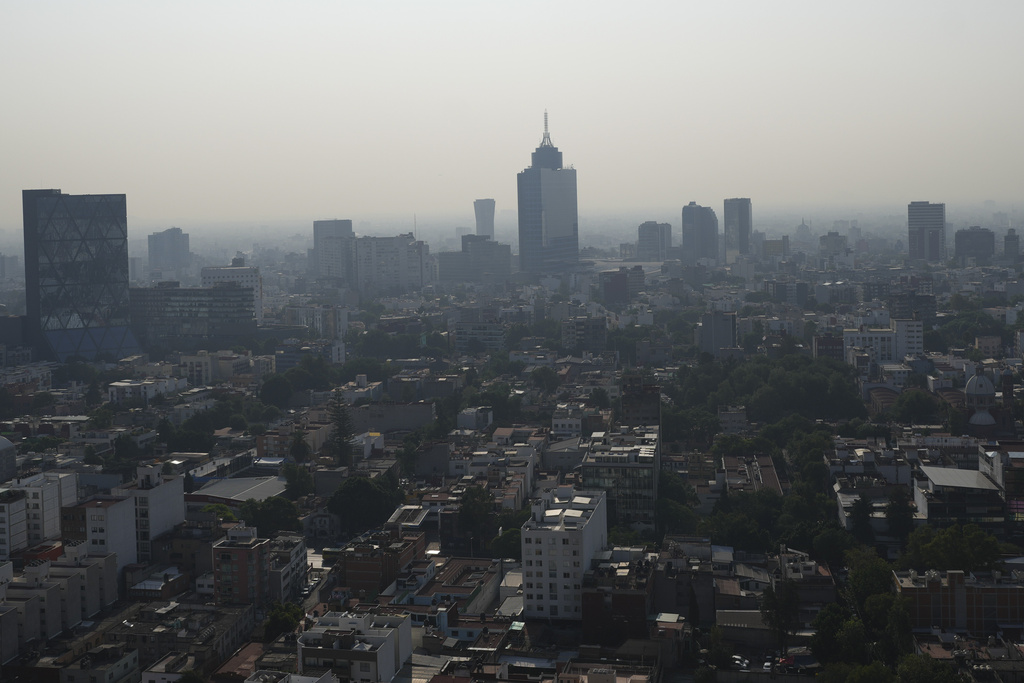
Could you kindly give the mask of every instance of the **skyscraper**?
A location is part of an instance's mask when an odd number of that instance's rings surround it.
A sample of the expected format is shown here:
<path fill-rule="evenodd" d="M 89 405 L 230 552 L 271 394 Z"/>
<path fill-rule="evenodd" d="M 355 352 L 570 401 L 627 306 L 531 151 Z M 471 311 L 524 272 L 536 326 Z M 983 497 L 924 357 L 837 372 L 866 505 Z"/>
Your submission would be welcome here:
<path fill-rule="evenodd" d="M 317 276 L 324 278 L 333 278 L 347 281 L 351 279 L 351 273 L 354 255 L 354 234 L 352 221 L 345 219 L 334 219 L 332 220 L 318 220 L 313 223 L 314 243 L 311 265 Z"/>
<path fill-rule="evenodd" d="M 913 201 L 908 206 L 908 236 L 909 258 L 913 260 L 921 260 L 929 262 L 941 262 L 945 255 L 945 203 L 932 203 L 925 201 Z"/>
<path fill-rule="evenodd" d="M 723 215 L 725 239 L 726 257 L 726 262 L 733 262 L 736 255 L 745 255 L 750 254 L 750 237 L 752 230 L 752 207 L 750 198 L 732 198 L 724 200 L 724 210 Z"/>
<path fill-rule="evenodd" d="M 546 114 L 542 141 L 532 155 L 531 166 L 518 174 L 518 204 L 520 269 L 525 272 L 551 272 L 575 266 L 578 262 L 578 215 L 576 169 L 562 167 L 562 154 L 550 140 Z"/>
<path fill-rule="evenodd" d="M 474 209 L 476 221 L 476 235 L 482 235 L 494 240 L 494 228 L 495 200 L 490 198 L 478 199 L 474 201 Z"/>
<path fill-rule="evenodd" d="M 63 362 L 75 355 L 94 361 L 98 356 L 116 360 L 139 352 L 139 346 L 129 326 L 129 315 L 126 198 L 124 194 L 100 195 L 65 195 L 59 189 L 23 190 L 24 245 L 26 265 L 26 303 L 27 335 L 43 355 Z"/>
<path fill-rule="evenodd" d="M 148 255 L 150 274 L 160 272 L 160 279 L 168 280 L 174 277 L 180 278 L 184 270 L 188 267 L 190 254 L 189 249 L 189 235 L 176 226 L 163 231 L 148 235 Z"/>
<path fill-rule="evenodd" d="M 638 238 L 636 252 L 637 258 L 642 261 L 665 261 L 668 253 L 672 246 L 671 225 L 666 223 L 659 223 L 652 221 L 648 221 L 638 226 Z"/>
<path fill-rule="evenodd" d="M 718 260 L 718 220 L 712 208 L 698 205 L 693 201 L 682 208 L 682 251 L 684 261 L 689 264 L 694 264 L 703 259 Z"/>

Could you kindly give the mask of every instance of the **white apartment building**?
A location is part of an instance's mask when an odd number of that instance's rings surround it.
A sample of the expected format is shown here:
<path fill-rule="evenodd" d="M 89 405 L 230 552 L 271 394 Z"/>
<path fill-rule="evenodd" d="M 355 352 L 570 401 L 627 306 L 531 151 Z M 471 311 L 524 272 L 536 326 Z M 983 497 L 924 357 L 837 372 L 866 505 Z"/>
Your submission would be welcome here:
<path fill-rule="evenodd" d="M 847 329 L 843 331 L 844 345 L 844 357 L 848 359 L 852 348 L 862 348 L 867 352 L 872 362 L 877 363 L 889 363 L 896 360 L 895 349 L 895 338 L 896 334 L 893 329 L 870 328 L 865 325 L 855 329 Z"/>
<path fill-rule="evenodd" d="M 923 322 L 919 320 L 903 319 L 891 319 L 890 327 L 895 333 L 895 360 L 901 362 L 907 355 L 918 355 L 924 353 L 923 332 Z"/>
<path fill-rule="evenodd" d="M 172 530 L 178 524 L 185 520 L 184 479 L 179 475 L 161 475 L 161 464 L 138 466 L 136 483 L 112 489 L 112 495 L 132 497 L 135 506 L 136 536 L 136 552 L 139 561 L 149 561 L 151 557 L 150 545 L 152 540 Z"/>
<path fill-rule="evenodd" d="M 427 263 L 429 248 L 424 242 L 416 240 L 412 232 L 392 237 L 360 237 L 355 240 L 355 287 L 360 292 L 371 290 L 385 292 L 418 290 L 430 281 Z"/>
<path fill-rule="evenodd" d="M 581 620 L 581 586 L 583 577 L 593 557 L 607 546 L 607 518 L 606 495 L 604 491 L 577 491 L 568 485 L 544 491 L 541 497 L 532 501 L 532 516 L 521 528 L 521 544 L 523 564 L 524 617 Z"/>
<path fill-rule="evenodd" d="M 344 612 L 328 612 L 317 620 L 311 628 L 299 635 L 297 642 L 298 652 L 297 670 L 300 675 L 308 669 L 340 668 L 349 671 L 349 680 L 360 683 L 373 683 L 392 680 L 405 663 L 411 659 L 412 651 L 411 618 L 406 614 L 356 614 Z"/>
<path fill-rule="evenodd" d="M 220 282 L 234 282 L 245 288 L 251 288 L 253 292 L 254 308 L 257 325 L 263 325 L 263 294 L 262 279 L 258 267 L 252 266 L 235 265 L 231 266 L 223 266 L 203 267 L 201 273 L 201 287 L 211 287 Z"/>
<path fill-rule="evenodd" d="M 61 508 L 74 505 L 78 500 L 77 484 L 77 473 L 46 472 L 28 477 L 16 479 L 8 485 L 11 489 L 25 491 L 26 523 L 27 541 L 29 547 L 45 540 L 53 540 L 61 538 Z"/>

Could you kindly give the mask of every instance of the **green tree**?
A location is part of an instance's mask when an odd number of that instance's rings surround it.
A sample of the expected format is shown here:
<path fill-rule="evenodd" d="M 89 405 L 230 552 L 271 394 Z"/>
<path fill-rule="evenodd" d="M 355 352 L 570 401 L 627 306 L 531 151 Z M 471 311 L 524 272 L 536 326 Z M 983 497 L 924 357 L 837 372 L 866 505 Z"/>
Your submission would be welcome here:
<path fill-rule="evenodd" d="M 913 529 L 914 523 L 914 507 L 905 488 L 899 487 L 894 489 L 890 496 L 885 512 L 889 534 L 904 541 Z"/>
<path fill-rule="evenodd" d="M 227 506 L 223 504 L 208 504 L 199 510 L 204 513 L 212 513 L 217 515 L 223 522 L 233 522 L 238 520 L 232 510 Z"/>
<path fill-rule="evenodd" d="M 548 393 L 554 393 L 558 389 L 560 382 L 557 372 L 551 367 L 542 366 L 533 370 L 530 375 L 531 382 L 542 391 Z"/>
<path fill-rule="evenodd" d="M 518 560 L 522 560 L 521 549 L 521 532 L 519 528 L 506 529 L 499 535 L 494 537 L 490 544 L 490 548 L 492 556 L 498 558 L 510 558 Z"/>
<path fill-rule="evenodd" d="M 949 664 L 923 655 L 909 654 L 902 658 L 897 665 L 896 671 L 899 683 L 965 683 L 966 679 L 957 673 Z"/>
<path fill-rule="evenodd" d="M 296 500 L 300 497 L 313 493 L 315 488 L 313 478 L 307 467 L 292 463 L 288 463 L 281 469 L 286 479 L 285 497 L 291 500 Z"/>
<path fill-rule="evenodd" d="M 812 624 L 814 631 L 811 641 L 811 650 L 817 660 L 824 664 L 838 660 L 841 647 L 839 635 L 846 621 L 850 616 L 848 611 L 838 604 L 833 602 L 826 605 L 816 616 Z"/>
<path fill-rule="evenodd" d="M 271 642 L 282 634 L 294 632 L 305 615 L 301 606 L 293 603 L 274 603 L 264 624 L 264 636 L 266 642 Z"/>
<path fill-rule="evenodd" d="M 892 567 L 884 560 L 878 557 L 874 550 L 862 547 L 849 550 L 846 554 L 846 564 L 848 568 L 847 587 L 854 605 L 858 610 L 862 610 L 867 598 L 872 595 L 891 592 L 893 585 Z"/>
<path fill-rule="evenodd" d="M 239 510 L 241 518 L 250 526 L 255 526 L 260 537 L 269 538 L 281 531 L 301 531 L 301 526 L 297 509 L 292 501 L 280 496 L 273 496 L 260 501 L 253 499 L 248 499 L 241 504 Z"/>
<path fill-rule="evenodd" d="M 780 648 L 785 654 L 789 637 L 799 627 L 799 615 L 800 601 L 798 592 L 795 582 L 790 579 L 783 579 L 774 586 L 770 585 L 763 590 L 760 610 L 763 622 L 777 635 Z"/>
<path fill-rule="evenodd" d="M 289 451 L 290 456 L 295 463 L 303 463 L 307 461 L 313 451 L 306 440 L 307 433 L 300 429 L 296 428 L 292 434 Z"/>
<path fill-rule="evenodd" d="M 922 526 L 909 533 L 906 550 L 899 560 L 902 566 L 923 571 L 930 569 L 957 570 L 968 572 L 991 569 L 999 565 L 1002 550 L 997 539 L 974 524 L 957 525 L 937 530 L 929 526 Z"/>
<path fill-rule="evenodd" d="M 281 374 L 271 374 L 264 381 L 260 391 L 260 397 L 263 402 L 274 406 L 280 409 L 284 409 L 288 407 L 290 403 L 293 390 L 291 383 L 288 378 Z"/>
<path fill-rule="evenodd" d="M 391 483 L 376 479 L 358 476 L 353 476 L 346 479 L 328 500 L 327 507 L 330 512 L 339 516 L 343 530 L 350 534 L 360 533 L 380 525 L 387 521 L 397 505 L 401 504 L 404 497 L 401 490 Z"/>

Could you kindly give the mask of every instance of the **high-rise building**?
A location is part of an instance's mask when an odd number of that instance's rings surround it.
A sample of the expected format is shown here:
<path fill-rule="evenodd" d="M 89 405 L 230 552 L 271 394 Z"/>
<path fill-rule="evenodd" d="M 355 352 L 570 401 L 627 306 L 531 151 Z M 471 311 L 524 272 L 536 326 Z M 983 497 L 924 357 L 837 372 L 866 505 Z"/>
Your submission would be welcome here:
<path fill-rule="evenodd" d="M 541 496 L 531 501 L 531 517 L 521 527 L 521 547 L 524 569 L 523 586 L 524 592 L 523 615 L 529 618 L 551 618 L 569 620 L 581 620 L 581 587 L 583 576 L 599 552 L 606 549 L 608 528 L 606 494 L 603 490 L 577 490 L 567 486 L 542 491 Z"/>
<path fill-rule="evenodd" d="M 351 220 L 343 219 L 313 221 L 314 245 L 311 254 L 311 268 L 319 278 L 333 278 L 346 281 L 350 279 L 354 252 L 353 241 L 355 237 Z"/>
<path fill-rule="evenodd" d="M 698 205 L 694 202 L 690 203 L 682 208 L 682 251 L 684 262 L 691 264 L 697 263 L 703 259 L 718 261 L 718 220 L 712 208 Z"/>
<path fill-rule="evenodd" d="M 181 348 L 175 345 L 199 340 L 218 341 L 226 345 L 237 340 L 249 338 L 256 333 L 256 324 L 253 293 L 249 288 L 240 286 L 237 282 L 220 282 L 211 287 L 199 288 L 180 288 L 177 281 L 158 283 L 156 287 L 130 289 L 132 321 L 140 342 L 148 349 L 156 345 L 166 345 L 172 348 Z"/>
<path fill-rule="evenodd" d="M 189 235 L 176 226 L 163 231 L 148 235 L 148 251 L 149 271 L 152 276 L 159 272 L 159 279 L 167 280 L 173 277 L 181 278 L 189 263 L 190 254 L 189 247 Z"/>
<path fill-rule="evenodd" d="M 211 288 L 220 283 L 234 282 L 243 288 L 247 288 L 252 290 L 254 313 L 258 326 L 263 323 L 263 299 L 262 280 L 258 266 L 244 266 L 244 258 L 233 258 L 231 266 L 218 266 L 204 267 L 201 272 L 201 285 L 205 288 Z"/>
<path fill-rule="evenodd" d="M 578 212 L 576 170 L 562 167 L 562 153 L 550 141 L 546 112 L 543 139 L 532 155 L 531 166 L 518 174 L 518 204 L 520 269 L 525 272 L 552 272 L 574 267 L 578 262 Z"/>
<path fill-rule="evenodd" d="M 102 195 L 65 195 L 59 189 L 23 190 L 24 239 L 26 287 L 26 334 L 43 356 L 63 361 L 72 356 L 80 356 L 88 360 L 104 357 L 116 360 L 139 352 L 139 346 L 129 326 L 127 227 L 126 198 L 124 194 Z"/>
<path fill-rule="evenodd" d="M 581 465 L 581 482 L 585 489 L 606 491 L 608 499 L 608 515 L 614 525 L 625 525 L 635 528 L 639 526 L 653 528 L 655 522 L 657 495 L 661 465 L 660 429 L 657 424 L 633 427 L 620 426 L 617 430 L 596 432 L 584 438 L 588 443 Z"/>
<path fill-rule="evenodd" d="M 945 256 L 945 236 L 946 232 L 944 203 L 932 203 L 925 201 L 913 201 L 908 206 L 908 236 L 909 258 L 913 260 L 932 262 L 941 262 Z"/>
<path fill-rule="evenodd" d="M 671 225 L 667 223 L 659 223 L 652 221 L 648 221 L 638 226 L 638 240 L 636 250 L 636 257 L 642 261 L 664 261 L 668 257 L 668 253 L 672 246 Z"/>
<path fill-rule="evenodd" d="M 995 253 L 995 234 L 991 230 L 977 226 L 972 226 L 967 229 L 955 231 L 954 240 L 955 258 L 961 266 L 971 265 L 989 265 Z"/>
<path fill-rule="evenodd" d="M 750 198 L 731 198 L 724 200 L 724 210 L 723 215 L 725 239 L 726 257 L 728 263 L 734 262 L 737 255 L 747 255 L 751 253 L 750 246 L 750 239 L 752 231 L 752 207 Z"/>
<path fill-rule="evenodd" d="M 1010 263 L 1018 263 L 1020 256 L 1020 237 L 1013 228 L 1009 228 L 1004 238 L 1004 258 Z"/>
<path fill-rule="evenodd" d="M 474 209 L 476 221 L 476 235 L 482 235 L 494 239 L 494 228 L 495 200 L 491 198 L 479 199 L 474 201 Z"/>
<path fill-rule="evenodd" d="M 411 232 L 391 237 L 379 237 L 369 236 L 356 238 L 354 254 L 355 274 L 349 281 L 359 291 L 365 293 L 397 293 L 418 290 L 430 282 L 430 276 L 427 263 L 430 248 L 424 242 L 416 239 Z"/>

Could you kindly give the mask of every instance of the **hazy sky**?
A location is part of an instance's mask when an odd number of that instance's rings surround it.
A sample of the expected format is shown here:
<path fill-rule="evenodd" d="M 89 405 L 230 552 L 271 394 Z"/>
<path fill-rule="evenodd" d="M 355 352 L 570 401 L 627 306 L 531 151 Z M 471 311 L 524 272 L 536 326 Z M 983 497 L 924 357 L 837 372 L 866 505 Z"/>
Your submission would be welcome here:
<path fill-rule="evenodd" d="M 143 224 L 310 219 L 334 217 L 465 215 L 470 224 L 474 197 L 495 197 L 499 212 L 515 206 L 516 178 L 541 138 L 543 111 L 549 110 L 552 139 L 578 171 L 580 213 L 651 207 L 680 207 L 691 199 L 720 209 L 723 197 L 750 196 L 756 206 L 996 200 L 1021 200 L 1024 142 L 1021 124 L 1024 6 L 1023 2 L 645 2 L 313 2 L 3 1 L 0 13 L 0 229 L 21 232 L 21 189 L 56 186 L 70 193 L 127 193 L 130 217 Z"/>

